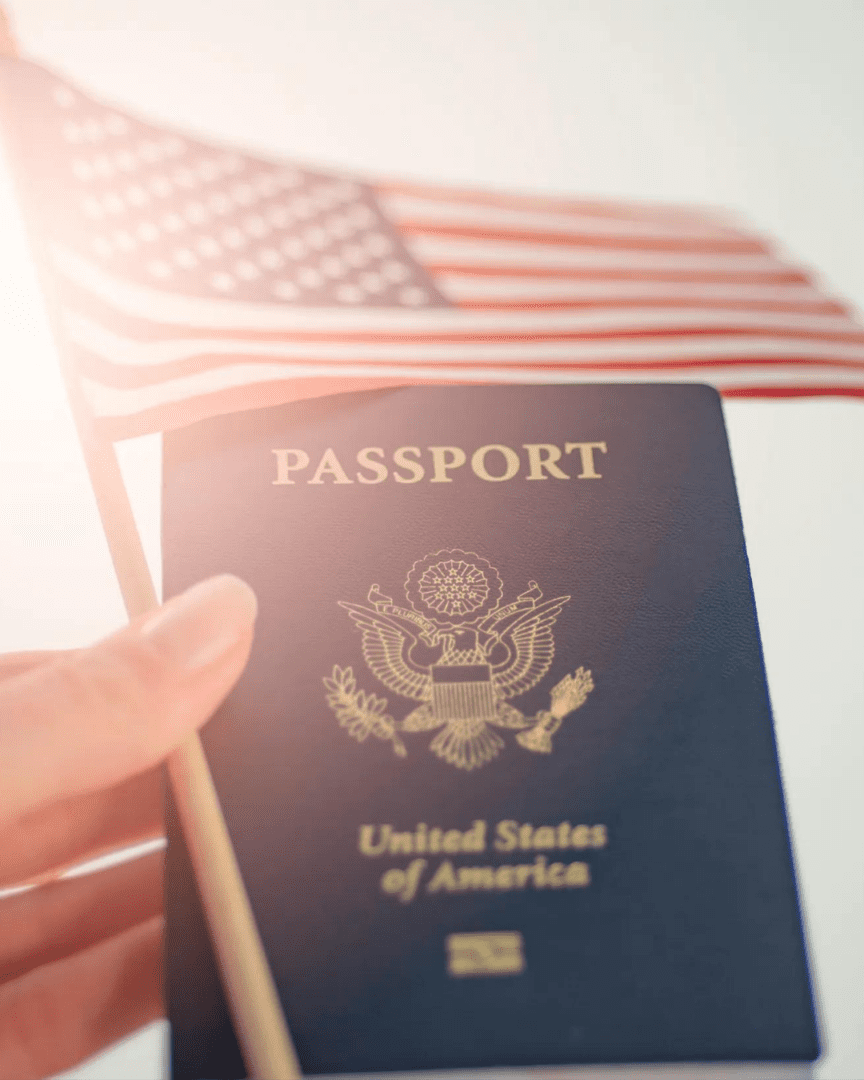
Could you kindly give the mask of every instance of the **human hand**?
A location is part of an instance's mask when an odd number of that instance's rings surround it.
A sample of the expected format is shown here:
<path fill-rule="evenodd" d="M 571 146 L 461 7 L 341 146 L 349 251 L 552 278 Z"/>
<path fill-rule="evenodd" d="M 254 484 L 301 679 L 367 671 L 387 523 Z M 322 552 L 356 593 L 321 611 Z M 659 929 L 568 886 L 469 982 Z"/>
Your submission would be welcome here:
<path fill-rule="evenodd" d="M 210 716 L 240 676 L 249 654 L 256 611 L 254 593 L 235 577 L 223 576 L 200 584 L 93 647 L 66 653 L 0 656 L 0 889 L 23 882 L 40 886 L 0 900 L 0 1080 L 30 1080 L 62 1071 L 162 1014 L 162 851 L 77 879 L 55 880 L 64 869 L 115 848 L 159 836 L 163 830 L 161 761 Z"/>

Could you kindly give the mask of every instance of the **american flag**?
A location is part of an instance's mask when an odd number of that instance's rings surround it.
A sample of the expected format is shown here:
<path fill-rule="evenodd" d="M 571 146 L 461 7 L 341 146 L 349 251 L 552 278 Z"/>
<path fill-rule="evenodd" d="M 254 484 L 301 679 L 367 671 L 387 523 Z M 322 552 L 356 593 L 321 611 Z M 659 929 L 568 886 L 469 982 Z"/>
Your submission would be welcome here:
<path fill-rule="evenodd" d="M 0 69 L 12 162 L 49 271 L 66 347 L 73 358 L 84 399 L 100 432 L 113 440 L 174 427 L 208 416 L 342 390 L 425 382 L 706 381 L 728 396 L 770 397 L 816 395 L 864 396 L 864 330 L 844 304 L 824 293 L 812 274 L 786 261 L 771 245 L 720 210 L 589 200 L 536 198 L 353 177 L 237 152 L 144 121 L 96 100 L 35 63 L 7 58 Z"/>

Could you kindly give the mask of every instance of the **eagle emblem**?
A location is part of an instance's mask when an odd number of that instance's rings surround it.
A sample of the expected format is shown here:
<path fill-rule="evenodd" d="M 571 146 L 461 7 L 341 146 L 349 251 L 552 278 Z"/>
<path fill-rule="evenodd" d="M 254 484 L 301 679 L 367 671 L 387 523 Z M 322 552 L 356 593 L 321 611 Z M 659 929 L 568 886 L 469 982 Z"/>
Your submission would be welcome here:
<path fill-rule="evenodd" d="M 558 682 L 550 692 L 550 707 L 530 718 L 509 702 L 533 688 L 549 672 L 555 653 L 553 627 L 569 596 L 546 599 L 535 580 L 510 603 L 502 604 L 503 584 L 496 568 L 476 553 L 455 549 L 438 551 L 414 563 L 403 586 L 409 607 L 399 606 L 374 583 L 367 596 L 367 606 L 339 600 L 361 635 L 363 657 L 372 674 L 393 693 L 419 703 L 399 722 L 387 712 L 387 700 L 358 689 L 352 669 L 336 667 L 324 681 L 327 701 L 342 726 L 359 742 L 371 735 L 390 742 L 399 757 L 407 754 L 402 734 L 438 730 L 429 748 L 450 765 L 469 771 L 494 759 L 506 745 L 498 731 L 510 729 L 524 750 L 551 753 L 552 738 L 565 717 L 583 704 L 594 687 L 591 672 L 581 667 Z"/>

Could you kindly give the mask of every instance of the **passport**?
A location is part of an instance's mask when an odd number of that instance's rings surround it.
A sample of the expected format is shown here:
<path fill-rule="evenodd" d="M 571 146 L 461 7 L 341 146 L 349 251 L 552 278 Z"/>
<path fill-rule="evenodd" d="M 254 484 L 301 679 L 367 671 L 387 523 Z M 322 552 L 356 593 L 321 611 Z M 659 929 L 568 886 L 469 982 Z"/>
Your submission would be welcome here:
<path fill-rule="evenodd" d="M 211 419 L 164 436 L 163 589 L 166 597 L 211 574 L 233 572 L 250 582 L 260 600 L 255 640 L 247 671 L 202 734 L 204 748 L 304 1075 L 429 1073 L 568 1076 L 805 1076 L 819 1049 L 775 741 L 739 508 L 719 398 L 705 385 L 411 387 L 334 396 Z M 175 1079 L 246 1076 L 180 828 L 169 805 L 166 976 Z"/>

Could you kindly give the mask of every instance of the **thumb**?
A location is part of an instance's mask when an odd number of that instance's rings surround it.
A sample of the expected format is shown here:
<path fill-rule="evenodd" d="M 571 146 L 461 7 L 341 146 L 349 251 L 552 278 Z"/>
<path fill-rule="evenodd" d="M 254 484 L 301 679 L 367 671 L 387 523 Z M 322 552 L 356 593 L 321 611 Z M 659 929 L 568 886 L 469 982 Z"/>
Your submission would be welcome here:
<path fill-rule="evenodd" d="M 41 804 L 116 784 L 156 764 L 206 721 L 237 680 L 248 658 L 257 608 L 254 592 L 238 578 L 227 575 L 202 582 L 98 644 L 65 655 L 0 684 L 0 820 L 5 822 Z"/>

